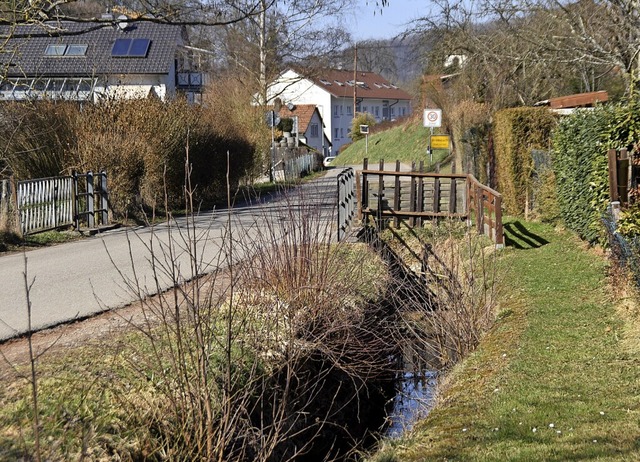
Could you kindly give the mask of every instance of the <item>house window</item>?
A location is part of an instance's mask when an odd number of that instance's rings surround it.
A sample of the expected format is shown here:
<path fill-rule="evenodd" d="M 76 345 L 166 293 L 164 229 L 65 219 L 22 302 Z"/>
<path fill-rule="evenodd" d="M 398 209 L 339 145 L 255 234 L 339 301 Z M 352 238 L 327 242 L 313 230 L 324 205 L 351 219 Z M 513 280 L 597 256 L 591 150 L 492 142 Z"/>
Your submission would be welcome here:
<path fill-rule="evenodd" d="M 374 108 L 375 110 L 375 117 L 379 117 L 379 106 L 375 106 Z"/>
<path fill-rule="evenodd" d="M 340 129 L 341 137 L 344 137 L 344 128 L 342 128 Z"/>
<path fill-rule="evenodd" d="M 343 105 L 340 105 L 340 114 L 343 115 L 344 113 L 344 109 Z"/>
<path fill-rule="evenodd" d="M 362 112 L 367 113 L 368 109 L 368 106 L 363 106 L 362 111 Z"/>
<path fill-rule="evenodd" d="M 390 110 L 390 117 L 395 117 L 395 107 L 391 107 Z"/>
<path fill-rule="evenodd" d="M 319 134 L 319 128 L 318 124 L 311 124 L 310 127 L 310 137 L 313 138 L 318 138 Z"/>
<path fill-rule="evenodd" d="M 338 105 L 334 105 L 334 116 L 337 117 L 339 112 Z"/>
<path fill-rule="evenodd" d="M 148 39 L 116 39 L 112 49 L 112 57 L 146 57 L 151 41 Z"/>
<path fill-rule="evenodd" d="M 339 137 L 339 129 L 337 128 L 335 128 L 334 133 L 334 138 L 338 139 Z"/>
<path fill-rule="evenodd" d="M 347 106 L 347 115 L 352 115 L 352 108 L 351 106 Z"/>

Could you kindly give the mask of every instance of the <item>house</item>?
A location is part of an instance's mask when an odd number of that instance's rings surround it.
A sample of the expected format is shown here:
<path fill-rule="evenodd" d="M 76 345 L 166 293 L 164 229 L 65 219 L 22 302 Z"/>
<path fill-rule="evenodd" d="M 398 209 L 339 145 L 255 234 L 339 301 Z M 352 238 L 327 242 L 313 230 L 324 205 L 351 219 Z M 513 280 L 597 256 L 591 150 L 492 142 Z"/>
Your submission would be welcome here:
<path fill-rule="evenodd" d="M 291 69 L 281 74 L 269 87 L 267 93 L 268 102 L 272 102 L 278 97 L 285 103 L 291 103 L 295 105 L 312 104 L 316 106 L 324 122 L 324 132 L 332 146 L 331 151 L 335 155 L 343 145 L 350 142 L 350 133 L 354 112 L 365 112 L 371 114 L 378 122 L 407 116 L 411 114 L 411 96 L 407 93 L 377 74 L 370 72 L 356 72 L 344 70 L 328 70 L 313 76 L 306 76 Z"/>
<path fill-rule="evenodd" d="M 289 118 L 294 119 L 294 135 L 297 136 L 299 141 L 309 147 L 322 154 L 326 157 L 330 151 L 331 143 L 324 131 L 325 125 L 318 109 L 314 104 L 303 104 L 295 105 L 291 103 L 287 105 L 283 105 L 279 112 L 280 119 Z"/>
<path fill-rule="evenodd" d="M 184 28 L 180 26 L 141 21 L 129 21 L 125 15 L 115 19 L 109 15 L 103 15 L 104 22 L 48 22 L 43 25 L 20 25 L 11 30 L 8 26 L 0 26 L 0 35 L 10 37 L 0 49 L 0 101 L 50 98 L 81 101 L 97 101 L 102 99 L 155 97 L 164 101 L 183 93 L 190 101 L 196 101 L 200 98 L 203 82 L 202 74 L 191 71 Z"/>

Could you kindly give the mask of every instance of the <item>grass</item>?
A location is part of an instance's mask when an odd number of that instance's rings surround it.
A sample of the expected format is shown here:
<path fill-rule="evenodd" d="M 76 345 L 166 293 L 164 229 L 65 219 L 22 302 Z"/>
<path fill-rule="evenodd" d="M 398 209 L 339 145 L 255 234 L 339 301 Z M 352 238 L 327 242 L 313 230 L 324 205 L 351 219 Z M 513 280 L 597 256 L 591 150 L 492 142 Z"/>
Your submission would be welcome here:
<path fill-rule="evenodd" d="M 380 132 L 369 135 L 368 149 L 364 138 L 351 144 L 341 152 L 333 164 L 337 166 L 348 165 L 361 165 L 364 158 L 368 157 L 370 164 L 375 163 L 382 159 L 389 163 L 399 160 L 406 163 L 423 161 L 426 167 L 444 160 L 449 155 L 449 150 L 438 149 L 434 150 L 433 163 L 430 162 L 430 157 L 427 153 L 428 138 L 430 133 L 429 129 L 424 127 L 417 121 L 410 121 L 402 125 Z"/>
<path fill-rule="evenodd" d="M 37 234 L 27 235 L 22 239 L 18 236 L 12 233 L 0 232 L 0 253 L 16 251 L 20 250 L 24 247 L 30 249 L 58 244 L 78 239 L 82 237 L 79 233 L 66 231 L 48 231 Z"/>
<path fill-rule="evenodd" d="M 501 257 L 504 290 L 501 296 L 501 309 L 496 324 L 482 342 L 478 350 L 449 374 L 435 409 L 405 439 L 386 443 L 374 460 L 421 461 L 499 461 L 640 460 L 640 349 L 638 343 L 625 337 L 634 331 L 631 327 L 638 308 L 619 309 L 621 305 L 610 290 L 605 257 L 587 248 L 571 234 L 544 225 L 508 220 L 505 228 L 510 245 Z"/>

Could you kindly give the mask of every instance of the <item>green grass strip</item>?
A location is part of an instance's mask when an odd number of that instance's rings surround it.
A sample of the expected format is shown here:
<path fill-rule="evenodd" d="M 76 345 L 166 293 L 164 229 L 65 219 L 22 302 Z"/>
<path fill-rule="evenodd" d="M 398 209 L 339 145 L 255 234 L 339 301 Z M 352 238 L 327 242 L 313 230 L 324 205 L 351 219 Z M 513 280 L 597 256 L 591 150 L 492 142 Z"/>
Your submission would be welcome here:
<path fill-rule="evenodd" d="M 640 352 L 622 341 L 627 330 L 616 308 L 615 294 L 608 285 L 605 257 L 587 248 L 570 233 L 555 230 L 549 226 L 511 220 L 505 224 L 508 246 L 501 257 L 502 288 L 500 314 L 496 324 L 473 355 L 452 371 L 438 405 L 407 439 L 396 442 L 379 454 L 376 460 L 521 461 L 640 461 Z"/>

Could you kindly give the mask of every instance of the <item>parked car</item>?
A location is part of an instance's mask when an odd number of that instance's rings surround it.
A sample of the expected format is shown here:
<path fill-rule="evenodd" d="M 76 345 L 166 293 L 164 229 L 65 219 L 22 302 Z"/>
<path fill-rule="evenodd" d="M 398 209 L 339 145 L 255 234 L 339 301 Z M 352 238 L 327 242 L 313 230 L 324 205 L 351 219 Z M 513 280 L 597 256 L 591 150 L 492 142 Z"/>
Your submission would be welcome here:
<path fill-rule="evenodd" d="M 329 156 L 324 158 L 323 163 L 324 168 L 330 168 L 331 166 L 331 162 L 337 157 L 333 156 Z"/>

